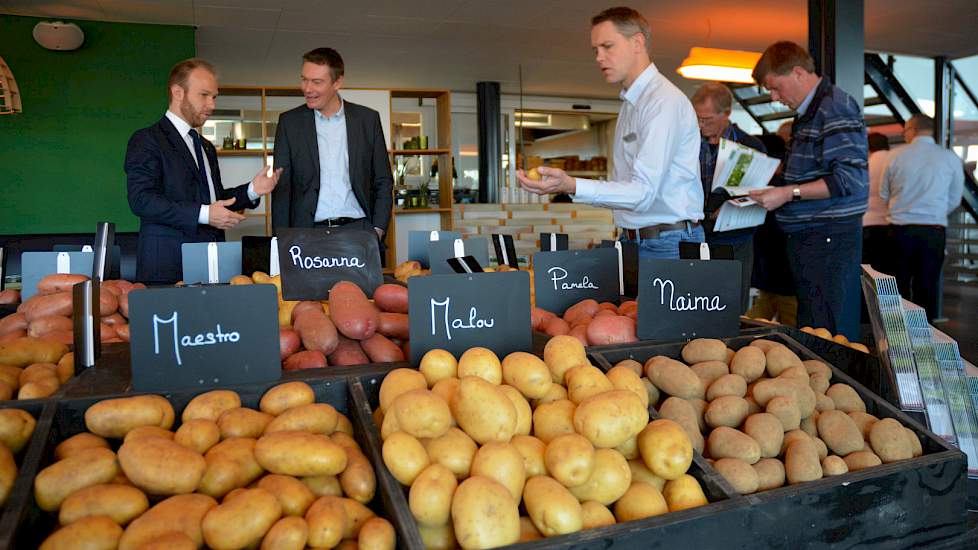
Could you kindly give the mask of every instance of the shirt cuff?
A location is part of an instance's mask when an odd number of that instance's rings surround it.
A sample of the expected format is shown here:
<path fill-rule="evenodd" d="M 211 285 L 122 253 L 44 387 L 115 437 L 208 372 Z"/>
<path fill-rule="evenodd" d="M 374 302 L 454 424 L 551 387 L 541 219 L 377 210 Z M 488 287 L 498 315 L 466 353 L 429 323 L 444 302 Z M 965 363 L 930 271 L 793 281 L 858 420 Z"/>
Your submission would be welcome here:
<path fill-rule="evenodd" d="M 250 201 L 253 202 L 259 200 L 260 196 L 254 190 L 254 186 L 253 182 L 249 182 L 247 189 L 247 194 Z"/>
<path fill-rule="evenodd" d="M 576 190 L 572 198 L 574 202 L 590 203 L 594 202 L 597 194 L 599 183 L 595 181 L 581 178 L 575 178 Z"/>
<path fill-rule="evenodd" d="M 202 225 L 207 225 L 209 220 L 209 205 L 201 205 L 200 210 L 198 217 L 198 223 Z"/>

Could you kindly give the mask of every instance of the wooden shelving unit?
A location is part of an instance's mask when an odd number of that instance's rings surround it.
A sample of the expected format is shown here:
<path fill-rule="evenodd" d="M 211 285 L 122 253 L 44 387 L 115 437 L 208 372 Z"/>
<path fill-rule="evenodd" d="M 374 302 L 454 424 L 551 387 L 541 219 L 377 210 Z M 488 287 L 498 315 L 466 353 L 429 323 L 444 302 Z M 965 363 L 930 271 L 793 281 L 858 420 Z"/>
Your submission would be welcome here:
<path fill-rule="evenodd" d="M 404 149 L 388 151 L 393 156 L 410 156 L 433 155 L 442 155 L 451 154 L 451 149 Z"/>
<path fill-rule="evenodd" d="M 220 157 L 265 157 L 268 153 L 268 151 L 264 149 L 256 150 L 226 150 L 218 149 L 216 154 Z"/>

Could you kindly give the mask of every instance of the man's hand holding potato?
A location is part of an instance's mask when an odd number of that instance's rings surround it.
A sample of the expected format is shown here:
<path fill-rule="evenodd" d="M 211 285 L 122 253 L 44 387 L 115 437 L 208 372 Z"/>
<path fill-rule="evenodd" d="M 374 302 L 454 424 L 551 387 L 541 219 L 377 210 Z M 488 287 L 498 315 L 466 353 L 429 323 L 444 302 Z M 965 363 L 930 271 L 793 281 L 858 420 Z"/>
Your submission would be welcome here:
<path fill-rule="evenodd" d="M 561 193 L 574 194 L 576 191 L 576 180 L 560 169 L 541 166 L 530 170 L 526 173 L 521 170 L 517 170 L 517 178 L 520 183 L 522 188 L 532 193 L 540 195 Z"/>

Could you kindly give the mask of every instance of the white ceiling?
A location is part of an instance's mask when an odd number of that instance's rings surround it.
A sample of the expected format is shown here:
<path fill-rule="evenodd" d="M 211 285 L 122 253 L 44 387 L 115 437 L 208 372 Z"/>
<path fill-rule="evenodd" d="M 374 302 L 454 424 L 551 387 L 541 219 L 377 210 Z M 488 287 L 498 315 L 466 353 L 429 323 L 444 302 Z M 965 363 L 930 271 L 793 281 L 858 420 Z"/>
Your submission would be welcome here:
<path fill-rule="evenodd" d="M 591 0 L 9 0 L 0 0 L 0 13 L 48 17 L 197 26 L 197 54 L 213 62 L 219 69 L 222 84 L 257 85 L 296 85 L 302 52 L 321 46 L 335 47 L 345 58 L 348 87 L 431 87 L 473 92 L 478 80 L 500 81 L 504 93 L 518 92 L 518 66 L 522 63 L 525 94 L 585 97 L 615 97 L 618 91 L 603 81 L 592 60 L 589 41 L 589 18 L 604 6 Z M 775 40 L 786 39 L 807 43 L 807 0 L 636 0 L 631 3 L 649 19 L 652 27 L 652 56 L 658 67 L 687 90 L 693 86 L 673 72 L 693 45 L 760 51 Z M 926 56 L 946 55 L 954 58 L 978 53 L 978 40 L 974 40 L 974 21 L 978 20 L 978 3 L 973 0 L 865 0 L 866 49 Z"/>

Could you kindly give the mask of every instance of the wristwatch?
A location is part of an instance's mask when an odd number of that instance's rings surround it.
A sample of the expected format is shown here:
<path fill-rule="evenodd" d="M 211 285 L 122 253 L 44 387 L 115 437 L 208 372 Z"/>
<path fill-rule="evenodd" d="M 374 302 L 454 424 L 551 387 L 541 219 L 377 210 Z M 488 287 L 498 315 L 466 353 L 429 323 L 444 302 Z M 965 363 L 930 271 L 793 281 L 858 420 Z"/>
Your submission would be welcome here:
<path fill-rule="evenodd" d="M 797 201 L 801 201 L 802 199 L 801 191 L 799 186 L 795 186 L 792 190 L 792 202 Z"/>

